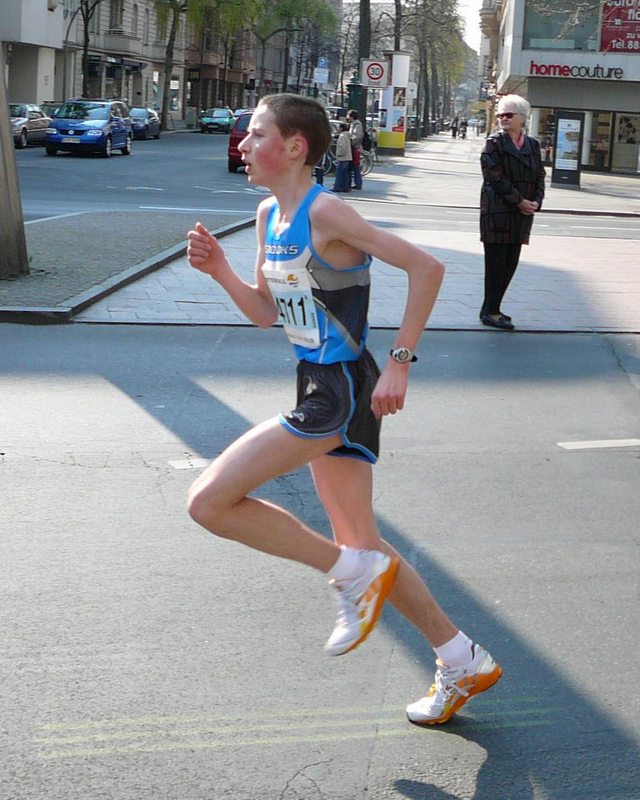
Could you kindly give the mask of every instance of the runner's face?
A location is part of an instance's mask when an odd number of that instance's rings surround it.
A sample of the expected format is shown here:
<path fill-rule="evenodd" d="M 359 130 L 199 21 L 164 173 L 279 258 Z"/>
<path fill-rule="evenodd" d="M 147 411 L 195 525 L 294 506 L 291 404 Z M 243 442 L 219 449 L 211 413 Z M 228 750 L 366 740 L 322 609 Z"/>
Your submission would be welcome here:
<path fill-rule="evenodd" d="M 238 147 L 245 165 L 245 170 L 250 182 L 268 186 L 268 178 L 281 176 L 286 165 L 286 141 L 282 136 L 276 124 L 274 115 L 268 107 L 260 104 L 253 114 L 250 122 L 247 134 Z"/>

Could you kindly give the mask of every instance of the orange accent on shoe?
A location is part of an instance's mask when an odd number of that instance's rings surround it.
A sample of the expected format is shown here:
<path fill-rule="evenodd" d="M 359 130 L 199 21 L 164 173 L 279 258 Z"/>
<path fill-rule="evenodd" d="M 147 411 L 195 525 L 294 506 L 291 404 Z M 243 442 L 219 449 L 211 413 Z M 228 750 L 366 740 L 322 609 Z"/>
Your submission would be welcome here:
<path fill-rule="evenodd" d="M 467 676 L 457 681 L 456 685 L 466 692 L 466 696 L 462 694 L 458 694 L 457 698 L 445 712 L 439 717 L 432 720 L 420 722 L 414 722 L 414 724 L 425 725 L 429 725 L 442 724 L 446 722 L 472 697 L 491 688 L 502 676 L 503 672 L 502 668 L 497 663 L 495 669 L 487 674 L 479 674 Z M 432 696 L 435 692 L 435 684 L 432 685 L 427 696 Z"/>
<path fill-rule="evenodd" d="M 344 655 L 352 651 L 366 640 L 376 626 L 382 610 L 385 601 L 392 589 L 398 572 L 400 561 L 398 557 L 392 557 L 388 569 L 374 580 L 365 593 L 363 597 L 364 601 L 368 601 L 367 606 L 359 612 L 359 616 L 363 618 L 366 614 L 371 594 L 376 597 L 374 609 L 367 626 L 366 619 L 362 619 L 361 625 L 361 636 L 346 650 L 339 655 Z"/>

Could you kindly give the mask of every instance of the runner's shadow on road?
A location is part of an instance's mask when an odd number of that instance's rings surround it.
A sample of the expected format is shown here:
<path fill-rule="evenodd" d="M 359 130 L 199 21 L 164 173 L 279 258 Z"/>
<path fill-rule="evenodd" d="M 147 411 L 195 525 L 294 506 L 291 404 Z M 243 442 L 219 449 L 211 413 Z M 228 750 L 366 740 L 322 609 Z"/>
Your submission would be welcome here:
<path fill-rule="evenodd" d="M 487 645 L 505 669 L 504 677 L 491 691 L 474 698 L 445 725 L 430 727 L 415 726 L 417 734 L 425 741 L 419 766 L 425 773 L 396 780 L 394 786 L 401 796 L 416 800 L 456 800 L 462 795 L 448 793 L 433 783 L 434 775 L 443 775 L 441 749 L 430 759 L 430 740 L 443 734 L 475 743 L 487 756 L 478 771 L 472 800 L 531 800 L 541 797 L 551 800 L 637 800 L 640 781 L 640 751 L 636 742 L 602 710 L 608 689 L 604 664 L 602 691 L 593 703 L 532 649 L 529 643 L 503 625 L 489 609 L 482 607 L 460 582 L 423 553 L 416 555 L 416 548 L 392 526 L 379 519 L 383 537 L 413 563 L 419 573 L 425 577 L 436 598 L 443 600 L 455 619 L 464 620 L 464 628 L 478 641 Z M 419 634 L 405 620 L 386 608 L 381 623 L 392 631 L 396 640 L 412 657 L 422 660 L 427 676 L 433 673 L 433 657 Z"/>

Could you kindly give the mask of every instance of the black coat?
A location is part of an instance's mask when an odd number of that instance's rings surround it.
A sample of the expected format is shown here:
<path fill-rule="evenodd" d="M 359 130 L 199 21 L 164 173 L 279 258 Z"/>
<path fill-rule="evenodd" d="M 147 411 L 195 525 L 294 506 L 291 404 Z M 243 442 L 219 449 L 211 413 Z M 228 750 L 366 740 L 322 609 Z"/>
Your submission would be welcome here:
<path fill-rule="evenodd" d="M 522 198 L 536 202 L 541 208 L 545 187 L 545 170 L 542 164 L 540 145 L 536 139 L 526 136 L 522 148 L 518 149 L 509 135 L 501 131 L 488 136 L 481 158 L 481 166 L 484 180 L 481 191 L 480 208 L 480 237 L 483 242 L 506 244 L 528 244 L 534 215 L 523 215 L 516 206 Z"/>

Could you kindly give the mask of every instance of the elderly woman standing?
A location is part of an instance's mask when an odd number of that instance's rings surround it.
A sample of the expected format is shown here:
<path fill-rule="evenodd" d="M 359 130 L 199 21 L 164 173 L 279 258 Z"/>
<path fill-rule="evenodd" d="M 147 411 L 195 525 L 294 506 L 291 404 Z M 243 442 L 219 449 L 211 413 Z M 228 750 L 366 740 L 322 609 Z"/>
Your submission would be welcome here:
<path fill-rule="evenodd" d="M 530 110 L 529 103 L 522 97 L 511 94 L 502 97 L 498 103 L 497 116 L 499 129 L 488 137 L 480 160 L 484 181 L 482 186 L 480 208 L 480 230 L 485 256 L 484 300 L 480 313 L 480 320 L 484 325 L 505 330 L 515 329 L 511 317 L 501 312 L 501 302 L 517 268 L 522 244 L 528 244 L 534 214 L 540 209 L 544 195 L 545 170 L 542 164 L 540 146 L 537 140 L 526 135 L 523 129 Z"/>

